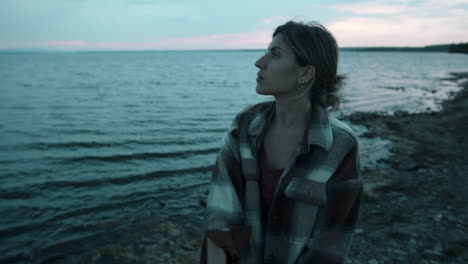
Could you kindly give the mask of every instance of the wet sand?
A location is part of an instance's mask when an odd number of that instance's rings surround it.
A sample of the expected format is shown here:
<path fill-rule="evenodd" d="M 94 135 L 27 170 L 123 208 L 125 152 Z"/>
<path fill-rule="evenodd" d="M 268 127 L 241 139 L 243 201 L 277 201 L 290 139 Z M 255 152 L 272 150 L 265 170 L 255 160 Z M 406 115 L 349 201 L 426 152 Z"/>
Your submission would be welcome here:
<path fill-rule="evenodd" d="M 393 142 L 390 158 L 378 161 L 387 165 L 380 169 L 370 169 L 363 172 L 365 182 L 363 203 L 354 241 L 350 250 L 348 263 L 468 263 L 468 193 L 465 188 L 468 184 L 468 80 L 461 84 L 463 88 L 455 97 L 443 103 L 443 110 L 439 112 L 415 114 L 400 113 L 390 116 L 375 114 L 356 114 L 346 118 L 351 122 L 365 126 L 369 129 L 365 137 L 389 139 Z M 197 263 L 202 235 L 198 227 L 184 227 L 168 222 L 155 221 L 126 231 L 126 239 L 78 255 L 57 257 L 46 263 Z M 453 81 L 467 79 L 468 73 L 453 74 Z"/>

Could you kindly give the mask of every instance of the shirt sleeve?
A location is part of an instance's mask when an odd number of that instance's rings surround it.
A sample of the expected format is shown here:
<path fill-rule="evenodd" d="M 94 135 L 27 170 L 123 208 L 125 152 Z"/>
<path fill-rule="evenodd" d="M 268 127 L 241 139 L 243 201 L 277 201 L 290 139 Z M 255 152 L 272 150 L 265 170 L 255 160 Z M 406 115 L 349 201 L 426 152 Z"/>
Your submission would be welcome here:
<path fill-rule="evenodd" d="M 300 264 L 310 263 L 319 264 L 339 264 L 344 263 L 353 239 L 354 231 L 358 220 L 363 193 L 363 184 L 360 170 L 359 159 L 359 149 L 356 143 L 355 147 L 348 153 L 327 185 L 327 193 L 328 201 L 326 206 L 323 227 L 316 229 L 313 236 L 308 242 L 305 248 L 299 257 L 297 263 Z"/>
<path fill-rule="evenodd" d="M 234 150 L 238 149 L 238 142 L 235 136 L 235 130 L 227 134 L 216 159 L 215 165 L 213 169 L 212 176 L 207 204 L 207 212 L 205 232 L 200 259 L 201 264 L 207 263 L 206 242 L 208 238 L 226 253 L 228 263 L 237 263 L 240 256 L 244 254 L 249 247 L 250 228 L 239 223 L 231 221 L 230 216 L 231 213 L 238 213 L 244 193 L 244 182 L 241 171 L 239 159 L 239 154 Z"/>

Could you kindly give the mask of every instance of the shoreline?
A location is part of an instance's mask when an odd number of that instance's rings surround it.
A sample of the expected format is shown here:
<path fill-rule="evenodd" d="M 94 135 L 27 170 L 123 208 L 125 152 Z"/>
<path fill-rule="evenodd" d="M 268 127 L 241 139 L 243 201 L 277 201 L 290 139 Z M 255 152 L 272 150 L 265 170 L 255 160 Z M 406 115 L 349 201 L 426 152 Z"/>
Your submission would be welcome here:
<path fill-rule="evenodd" d="M 391 141 L 390 157 L 379 161 L 387 166 L 363 170 L 364 184 L 364 196 L 359 220 L 347 263 L 468 263 L 468 210 L 467 206 L 468 196 L 464 188 L 468 183 L 468 158 L 464 152 L 468 147 L 468 139 L 465 133 L 468 127 L 468 80 L 461 83 L 462 88 L 453 98 L 443 101 L 441 111 L 425 113 L 400 113 L 393 115 L 384 115 L 372 113 L 350 115 L 345 121 L 364 126 L 368 129 L 364 136 L 371 138 L 380 138 Z M 202 234 L 197 227 L 185 227 L 166 221 L 155 221 L 125 231 L 125 239 L 74 256 L 51 257 L 46 263 L 198 263 Z M 452 73 L 454 81 L 468 79 L 468 73 Z"/>
<path fill-rule="evenodd" d="M 444 109 L 438 112 L 411 114 L 401 113 L 395 116 L 386 116 L 371 114 L 364 114 L 350 117 L 350 121 L 367 127 L 370 131 L 365 135 L 372 138 L 379 137 L 390 140 L 394 146 L 390 149 L 391 157 L 380 162 L 388 164 L 388 168 L 363 171 L 365 183 L 364 190 L 365 194 L 353 244 L 350 250 L 349 263 L 468 263 L 468 224 L 468 196 L 464 188 L 467 184 L 468 159 L 465 152 L 468 146 L 468 139 L 465 134 L 468 128 L 468 73 L 454 73 L 454 81 L 465 80 L 461 83 L 462 89 L 452 98 L 441 103 Z"/>

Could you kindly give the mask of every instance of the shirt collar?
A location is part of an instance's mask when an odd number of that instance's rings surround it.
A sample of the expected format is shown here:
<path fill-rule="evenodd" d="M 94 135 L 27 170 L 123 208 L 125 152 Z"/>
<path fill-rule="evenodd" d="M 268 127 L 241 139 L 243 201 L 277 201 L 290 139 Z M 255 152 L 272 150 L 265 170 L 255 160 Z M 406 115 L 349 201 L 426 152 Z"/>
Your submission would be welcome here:
<path fill-rule="evenodd" d="M 317 145 L 328 151 L 331 147 L 333 141 L 333 137 L 332 130 L 330 125 L 327 111 L 321 106 L 316 106 L 311 119 L 309 123 L 307 133 L 305 139 L 307 145 Z M 273 118 L 275 110 L 275 101 L 265 110 L 267 111 L 262 111 L 256 115 L 249 125 L 248 128 L 248 134 L 251 136 L 256 136 L 260 135 L 264 128 L 267 123 Z"/>

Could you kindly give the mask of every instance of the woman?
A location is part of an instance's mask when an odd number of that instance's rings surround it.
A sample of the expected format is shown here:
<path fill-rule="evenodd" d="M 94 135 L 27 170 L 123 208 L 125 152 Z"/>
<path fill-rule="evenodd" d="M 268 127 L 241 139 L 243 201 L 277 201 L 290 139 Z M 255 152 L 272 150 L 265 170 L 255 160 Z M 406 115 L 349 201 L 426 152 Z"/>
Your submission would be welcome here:
<path fill-rule="evenodd" d="M 201 259 L 203 263 L 343 263 L 352 241 L 361 203 L 363 186 L 359 166 L 358 142 L 353 131 L 345 124 L 328 114 L 327 108 L 337 109 L 339 102 L 338 92 L 344 76 L 337 75 L 338 49 L 333 35 L 324 27 L 317 23 L 304 24 L 291 21 L 277 27 L 267 51 L 254 65 L 259 68 L 256 91 L 260 94 L 274 96 L 275 101 L 260 103 L 247 108 L 236 116 L 217 157 L 207 203 L 207 224 Z"/>

